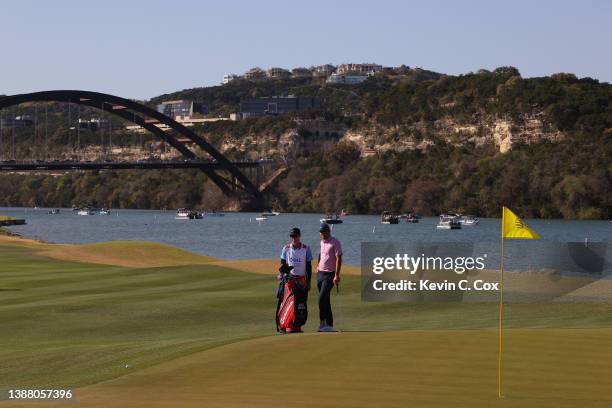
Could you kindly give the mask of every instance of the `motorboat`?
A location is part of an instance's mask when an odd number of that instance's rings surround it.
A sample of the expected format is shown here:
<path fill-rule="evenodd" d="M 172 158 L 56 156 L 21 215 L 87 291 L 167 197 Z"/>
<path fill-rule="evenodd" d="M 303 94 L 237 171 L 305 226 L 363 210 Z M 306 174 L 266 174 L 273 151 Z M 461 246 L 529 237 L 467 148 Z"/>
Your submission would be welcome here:
<path fill-rule="evenodd" d="M 459 220 L 460 223 L 465 226 L 474 226 L 478 225 L 479 221 L 478 218 L 472 215 L 466 215 L 461 217 Z"/>
<path fill-rule="evenodd" d="M 179 208 L 177 211 L 175 218 L 175 219 L 180 220 L 186 220 L 191 219 L 192 210 L 185 208 Z"/>
<path fill-rule="evenodd" d="M 268 217 L 263 214 L 259 215 L 261 216 L 255 218 L 256 221 L 260 222 L 268 220 Z"/>
<path fill-rule="evenodd" d="M 99 210 L 98 214 L 101 215 L 111 215 L 111 213 L 109 209 L 103 208 Z"/>
<path fill-rule="evenodd" d="M 82 208 L 77 211 L 77 215 L 82 216 L 89 216 L 94 215 L 94 211 L 92 209 L 88 208 Z"/>
<path fill-rule="evenodd" d="M 461 225 L 463 225 L 459 222 L 459 218 L 455 215 L 443 214 L 439 216 L 439 221 L 436 227 L 438 229 L 448 230 L 455 229 L 461 229 Z"/>
<path fill-rule="evenodd" d="M 388 211 L 384 211 L 381 215 L 381 224 L 398 224 L 400 219 L 400 216 L 396 214 L 392 213 Z"/>
<path fill-rule="evenodd" d="M 175 219 L 179 220 L 198 219 L 202 219 L 203 215 L 200 213 L 187 208 L 182 208 L 178 209 L 176 214 Z"/>
<path fill-rule="evenodd" d="M 48 214 L 51 215 L 55 215 L 60 214 L 60 209 L 52 209 L 48 211 Z"/>
<path fill-rule="evenodd" d="M 265 212 L 261 214 L 262 217 L 266 217 L 279 216 L 280 214 L 280 212 L 275 211 L 271 211 L 269 212 Z"/>
<path fill-rule="evenodd" d="M 419 218 L 414 214 L 411 213 L 406 215 L 405 220 L 408 223 L 417 223 L 419 222 Z"/>
<path fill-rule="evenodd" d="M 343 221 L 338 214 L 327 214 L 319 221 L 322 223 L 330 225 L 339 224 L 343 223 Z"/>

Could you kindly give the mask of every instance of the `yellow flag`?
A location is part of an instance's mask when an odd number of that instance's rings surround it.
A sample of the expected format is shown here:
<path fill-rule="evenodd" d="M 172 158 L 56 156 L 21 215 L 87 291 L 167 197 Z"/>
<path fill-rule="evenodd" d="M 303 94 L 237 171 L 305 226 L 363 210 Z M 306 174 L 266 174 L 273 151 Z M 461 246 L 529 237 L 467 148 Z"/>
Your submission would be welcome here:
<path fill-rule="evenodd" d="M 539 239 L 540 235 L 529 227 L 517 216 L 509 209 L 503 206 L 502 227 L 502 239 L 510 238 L 511 239 Z"/>

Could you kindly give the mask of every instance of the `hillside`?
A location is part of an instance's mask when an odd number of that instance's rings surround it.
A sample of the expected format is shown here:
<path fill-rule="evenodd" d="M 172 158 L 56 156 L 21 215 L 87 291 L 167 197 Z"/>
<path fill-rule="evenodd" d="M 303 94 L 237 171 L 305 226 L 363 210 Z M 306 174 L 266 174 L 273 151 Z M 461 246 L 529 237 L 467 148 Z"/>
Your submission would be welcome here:
<path fill-rule="evenodd" d="M 147 102 L 152 106 L 163 100 L 186 98 L 203 101 L 211 106 L 210 117 L 226 116 L 237 111 L 241 98 L 280 95 L 315 96 L 324 100 L 323 108 L 297 114 L 208 123 L 195 129 L 232 158 L 273 157 L 293 165 L 286 178 L 271 192 L 270 201 L 284 211 L 332 211 L 344 208 L 354 212 L 377 213 L 387 209 L 399 211 L 415 210 L 427 215 L 453 209 L 489 216 L 497 214 L 500 204 L 510 205 L 533 217 L 612 218 L 612 85 L 589 78 L 580 78 L 564 73 L 538 78 L 523 78 L 513 66 L 452 76 L 407 67 L 400 71 L 380 73 L 357 85 L 329 85 L 321 79 L 297 78 L 256 81 L 237 80 L 225 85 L 185 90 L 157 97 Z M 73 175 L 50 179 L 30 176 L 3 176 L 0 185 L 4 193 L 0 205 L 18 204 L 63 205 L 73 202 L 99 201 L 99 197 L 114 197 L 106 204 L 114 207 L 179 206 L 223 207 L 225 201 L 202 175 L 189 176 L 190 184 L 178 187 L 174 175 L 131 172 L 99 176 Z M 94 160 L 113 141 L 113 158 L 161 156 L 156 142 L 145 136 L 136 136 L 120 129 L 122 125 L 118 120 L 115 130 L 85 132 L 82 141 Z M 59 125 L 51 130 L 50 148 L 67 155 L 65 145 L 74 145 L 64 124 L 65 108 L 49 107 Z M 35 157 L 33 136 L 23 129 L 17 151 L 24 157 Z M 167 182 L 182 191 L 178 198 L 159 197 Z M 32 185 L 48 185 L 50 191 L 44 196 L 33 197 Z M 89 188 L 83 181 L 93 177 L 109 185 Z M 84 184 L 83 188 L 66 190 L 56 186 L 66 184 Z M 153 180 L 156 189 L 143 188 Z M 124 181 L 130 180 L 127 192 Z M 99 188 L 111 191 L 100 194 Z"/>

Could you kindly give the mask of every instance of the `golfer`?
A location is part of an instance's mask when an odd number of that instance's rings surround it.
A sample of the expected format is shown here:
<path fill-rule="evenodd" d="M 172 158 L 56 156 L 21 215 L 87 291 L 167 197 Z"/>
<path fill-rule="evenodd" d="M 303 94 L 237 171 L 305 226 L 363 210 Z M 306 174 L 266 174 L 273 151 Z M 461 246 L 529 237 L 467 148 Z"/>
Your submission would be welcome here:
<path fill-rule="evenodd" d="M 321 239 L 317 278 L 317 285 L 319 292 L 319 299 L 320 323 L 319 332 L 333 332 L 333 318 L 330 299 L 331 292 L 334 285 L 339 285 L 342 262 L 342 249 L 340 241 L 331 235 L 329 224 L 321 224 L 319 231 Z"/>

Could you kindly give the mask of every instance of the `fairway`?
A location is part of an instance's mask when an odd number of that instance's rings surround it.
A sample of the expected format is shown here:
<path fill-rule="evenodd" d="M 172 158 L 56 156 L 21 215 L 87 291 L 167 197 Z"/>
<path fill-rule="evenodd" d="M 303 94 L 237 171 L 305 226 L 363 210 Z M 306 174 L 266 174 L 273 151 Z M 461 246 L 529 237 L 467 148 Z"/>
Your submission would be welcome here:
<path fill-rule="evenodd" d="M 111 244 L 73 249 L 70 256 L 88 253 L 91 263 L 55 259 L 53 244 L 0 242 L 0 345 L 0 388 L 74 387 L 78 406 L 107 407 L 205 406 L 210 407 L 270 407 L 288 398 L 293 406 L 545 407 L 611 406 L 612 376 L 612 305 L 605 303 L 568 303 L 509 305 L 507 312 L 504 400 L 497 400 L 497 309 L 495 304 L 437 304 L 361 303 L 358 276 L 346 275 L 340 295 L 333 296 L 340 334 L 317 334 L 317 303 L 312 296 L 306 334 L 281 336 L 274 333 L 275 271 L 265 274 L 267 262 L 258 261 L 251 272 L 246 261 L 233 263 L 190 255 L 183 259 L 176 249 L 154 245 L 154 252 L 171 254 L 161 267 L 159 256 L 146 265 L 147 244 Z M 123 260 L 139 256 L 139 266 L 127 266 Z M 99 257 L 108 255 L 109 265 L 100 264 Z M 0 406 L 20 406 L 5 400 Z M 195 265 L 181 264 L 186 258 Z"/>

